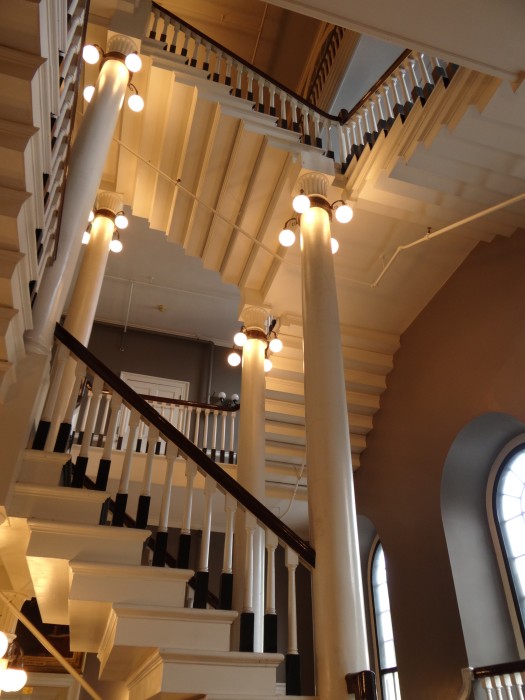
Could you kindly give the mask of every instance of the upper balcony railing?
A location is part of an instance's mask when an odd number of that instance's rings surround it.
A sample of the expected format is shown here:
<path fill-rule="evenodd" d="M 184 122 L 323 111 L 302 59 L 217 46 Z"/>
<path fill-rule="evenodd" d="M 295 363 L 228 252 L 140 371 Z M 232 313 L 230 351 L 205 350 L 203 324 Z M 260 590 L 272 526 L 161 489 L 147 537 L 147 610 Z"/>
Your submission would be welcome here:
<path fill-rule="evenodd" d="M 50 81 L 57 81 L 50 91 L 50 114 L 46 114 L 42 117 L 50 120 L 50 135 L 49 156 L 44 159 L 45 169 L 43 176 L 43 219 L 36 230 L 36 247 L 37 269 L 36 279 L 32 281 L 30 292 L 33 300 L 49 261 L 55 257 L 58 243 L 61 213 L 71 141 L 81 68 L 81 51 L 86 31 L 89 8 L 89 0 L 68 0 L 67 3 L 57 3 L 59 19 L 64 19 L 57 27 L 51 26 L 49 31 L 53 33 L 54 41 L 49 41 L 50 48 L 56 45 L 57 55 L 49 58 L 50 63 L 54 58 L 56 65 L 49 65 Z"/>
<path fill-rule="evenodd" d="M 337 116 L 325 112 L 159 5 L 153 2 L 148 38 L 161 43 L 167 53 L 184 59 L 187 64 L 206 73 L 208 79 L 229 87 L 232 95 L 253 103 L 252 108 L 259 113 L 274 117 L 277 126 L 294 133 L 303 144 L 320 149 L 327 156 L 335 159 L 343 172 L 353 157 L 359 157 L 367 147 L 372 148 L 382 132 L 386 135 L 397 118 L 405 119 L 416 102 L 424 104 L 439 81 L 447 85 L 457 66 L 420 52 L 406 50 L 383 75 L 351 111 L 342 110 Z"/>
<path fill-rule="evenodd" d="M 525 672 L 525 660 L 490 665 L 481 667 L 464 669 L 463 674 L 464 683 L 458 700 L 468 700 L 474 694 L 476 698 L 488 700 L 524 700 Z"/>

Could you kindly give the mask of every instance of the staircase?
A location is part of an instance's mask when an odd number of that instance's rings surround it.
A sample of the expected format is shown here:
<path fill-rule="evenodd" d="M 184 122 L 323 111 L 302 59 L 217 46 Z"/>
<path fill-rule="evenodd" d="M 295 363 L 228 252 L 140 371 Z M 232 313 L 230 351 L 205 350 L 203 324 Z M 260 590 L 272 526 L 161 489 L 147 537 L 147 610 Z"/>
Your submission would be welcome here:
<path fill-rule="evenodd" d="M 0 531 L 4 565 L 10 573 L 10 588 L 28 597 L 36 597 L 44 623 L 69 625 L 71 650 L 96 653 L 100 663 L 100 680 L 125 682 L 130 698 L 204 698 L 215 699 L 251 698 L 266 700 L 283 692 L 276 682 L 276 670 L 285 657 L 277 652 L 277 616 L 271 596 L 276 582 L 269 579 L 266 617 L 274 618 L 265 635 L 264 652 L 255 653 L 242 629 L 253 625 L 250 598 L 244 598 L 248 608 L 240 616 L 241 651 L 231 651 L 231 627 L 239 614 L 231 609 L 233 524 L 237 505 L 245 511 L 245 528 L 251 533 L 258 525 L 264 529 L 269 562 L 273 562 L 279 541 L 284 546 L 291 585 L 287 621 L 279 616 L 279 623 L 294 638 L 290 625 L 295 625 L 295 571 L 300 561 L 310 569 L 316 560 L 314 551 L 158 413 L 62 329 L 56 328 L 65 352 L 58 352 L 54 374 L 60 382 L 61 368 L 69 356 L 77 361 L 77 381 L 71 395 L 74 400 L 87 372 L 95 378 L 80 454 L 76 457 L 71 481 L 68 475 L 70 454 L 32 449 L 25 450 L 8 514 L 8 521 Z M 164 487 L 158 496 L 151 488 L 152 472 L 146 467 L 137 520 L 159 523 L 154 538 L 127 515 L 128 492 L 123 485 L 128 480 L 138 427 L 136 419 L 149 423 L 149 445 L 146 457 L 155 453 L 154 431 L 161 434 L 166 445 L 165 455 L 156 456 L 157 468 L 165 471 Z M 130 434 L 117 494 L 105 492 L 116 464 L 114 457 L 116 418 L 124 403 L 131 409 Z M 225 533 L 214 545 L 224 548 L 218 609 L 209 608 L 208 600 L 209 566 L 217 558 L 210 554 L 211 524 Z M 91 447 L 93 429 L 100 402 L 102 385 L 111 392 L 110 429 L 105 437 L 106 451 L 102 459 Z M 174 468 L 186 470 L 184 513 L 177 512 L 171 503 Z M 169 568 L 168 533 L 174 522 L 182 526 L 177 555 L 180 568 Z M 59 438 L 70 431 L 73 399 L 60 425 L 40 426 Z M 288 694 L 299 696 L 300 679 L 287 669 Z M 286 665 L 297 669 L 298 649 L 288 647 Z M 191 547 L 199 549 L 197 572 L 188 568 Z M 140 565 L 148 560 L 146 543 L 154 544 L 153 567 Z M 77 488 L 92 483 L 84 475 L 95 469 L 96 489 Z M 211 504 L 218 499 L 217 489 L 223 493 L 224 515 Z M 193 608 L 188 606 L 189 579 L 195 589 Z"/>

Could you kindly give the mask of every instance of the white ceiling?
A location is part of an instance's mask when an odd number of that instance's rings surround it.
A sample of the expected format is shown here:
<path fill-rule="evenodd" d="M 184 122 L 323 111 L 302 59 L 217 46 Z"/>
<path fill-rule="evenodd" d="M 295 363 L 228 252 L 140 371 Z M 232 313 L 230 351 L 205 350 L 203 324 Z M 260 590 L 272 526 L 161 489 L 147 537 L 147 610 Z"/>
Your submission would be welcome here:
<path fill-rule="evenodd" d="M 222 282 L 218 273 L 204 269 L 201 260 L 185 254 L 181 247 L 172 242 L 168 242 L 164 233 L 150 229 L 144 219 L 130 216 L 130 226 L 120 234 L 124 250 L 118 254 L 110 253 L 96 315 L 98 320 L 124 325 L 214 341 L 218 344 L 229 345 L 239 325 L 237 321 L 240 295 L 236 287 Z"/>

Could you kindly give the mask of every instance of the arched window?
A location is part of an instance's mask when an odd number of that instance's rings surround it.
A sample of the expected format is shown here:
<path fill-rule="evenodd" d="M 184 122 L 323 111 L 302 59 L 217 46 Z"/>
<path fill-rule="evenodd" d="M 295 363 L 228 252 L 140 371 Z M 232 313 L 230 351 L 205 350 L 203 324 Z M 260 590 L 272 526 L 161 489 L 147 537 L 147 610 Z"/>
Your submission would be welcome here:
<path fill-rule="evenodd" d="M 400 700 L 401 696 L 400 692 L 394 641 L 387 581 L 386 563 L 382 544 L 378 542 L 373 553 L 371 563 L 371 586 L 376 638 L 380 683 L 379 683 L 382 700 Z"/>
<path fill-rule="evenodd" d="M 493 496 L 494 517 L 505 565 L 522 635 L 525 640 L 525 445 L 521 445 L 513 450 L 503 462 L 495 480 Z"/>

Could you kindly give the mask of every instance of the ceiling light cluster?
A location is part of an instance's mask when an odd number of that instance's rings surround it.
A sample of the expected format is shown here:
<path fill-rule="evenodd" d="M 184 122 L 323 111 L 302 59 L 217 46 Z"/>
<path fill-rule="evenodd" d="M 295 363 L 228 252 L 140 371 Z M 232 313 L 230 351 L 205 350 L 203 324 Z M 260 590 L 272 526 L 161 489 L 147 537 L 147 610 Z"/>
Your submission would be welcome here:
<path fill-rule="evenodd" d="M 296 234 L 295 230 L 299 227 L 300 220 L 300 216 L 306 212 L 312 205 L 311 199 L 301 190 L 299 194 L 293 199 L 292 204 L 294 210 L 298 216 L 294 216 L 287 220 L 279 235 L 279 242 L 284 247 L 291 247 L 295 242 L 296 238 Z M 330 214 L 333 212 L 337 221 L 344 224 L 349 222 L 353 217 L 353 210 L 347 201 L 340 199 L 335 201 L 330 206 L 327 201 L 323 208 L 328 210 Z M 335 254 L 339 248 L 339 244 L 337 240 L 332 237 L 331 242 L 332 253 Z M 316 198 L 315 205 L 319 204 L 317 196 Z"/>
<path fill-rule="evenodd" d="M 124 63 L 130 74 L 130 79 L 128 86 L 132 94 L 128 97 L 128 107 L 135 112 L 139 112 L 143 110 L 144 106 L 144 100 L 139 94 L 137 88 L 131 81 L 131 76 L 141 70 L 142 65 L 142 61 L 137 52 L 133 52 L 126 55 L 120 52 L 112 51 L 105 53 L 99 45 L 95 44 L 89 44 L 84 46 L 82 55 L 85 62 L 91 65 L 94 65 L 101 61 L 101 65 L 107 60 L 118 60 Z M 96 87 L 92 85 L 87 85 L 84 89 L 83 94 L 85 100 L 90 103 Z"/>
<path fill-rule="evenodd" d="M 14 640 L 10 642 L 8 636 L 2 631 L 0 631 L 0 691 L 5 692 L 15 692 L 21 690 L 27 682 L 28 678 L 27 673 L 23 670 L 21 661 L 23 654 L 22 650 L 19 644 Z M 15 665 L 21 668 L 12 667 Z"/>
<path fill-rule="evenodd" d="M 283 344 L 274 329 L 278 319 L 272 319 L 267 334 L 259 330 L 248 330 L 244 325 L 234 336 L 234 347 L 228 357 L 228 363 L 234 367 L 238 366 L 241 362 L 241 354 L 239 349 L 242 349 L 250 338 L 255 338 L 267 341 L 266 342 L 264 365 L 264 371 L 269 372 L 272 368 L 272 364 L 269 353 L 279 353 L 283 348 Z"/>
<path fill-rule="evenodd" d="M 112 240 L 110 244 L 110 251 L 116 253 L 122 252 L 123 245 L 120 239 L 120 230 L 128 228 L 129 221 L 123 210 L 115 213 L 108 209 L 95 209 L 90 212 L 88 219 L 88 225 L 82 237 L 82 244 L 87 245 L 90 239 L 92 227 L 92 223 L 96 216 L 100 215 L 110 219 L 114 222 L 114 231 Z"/>

